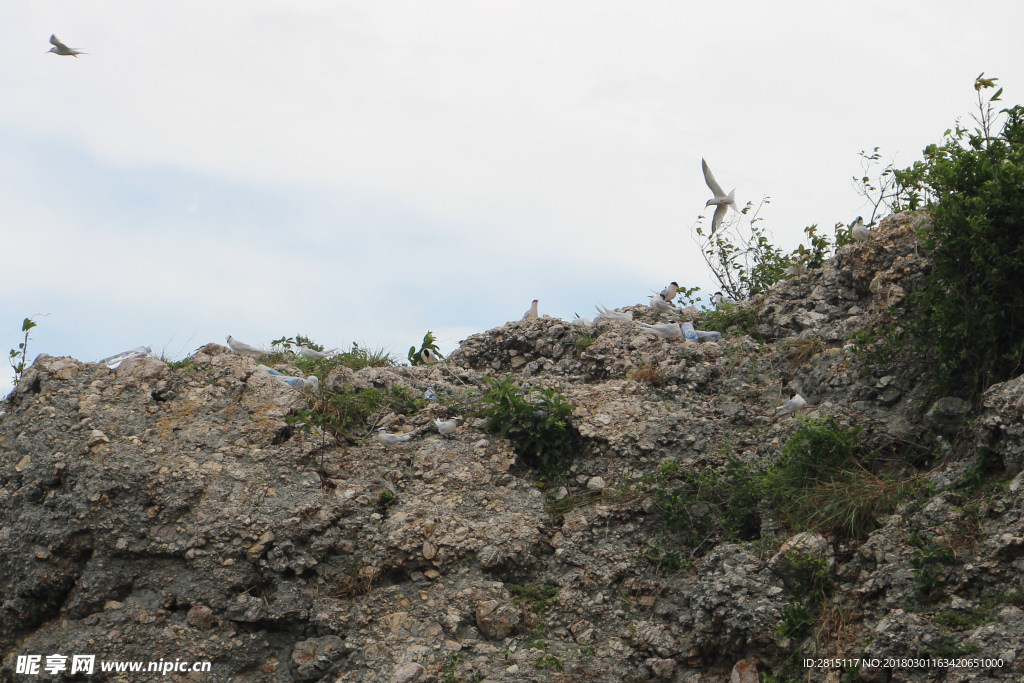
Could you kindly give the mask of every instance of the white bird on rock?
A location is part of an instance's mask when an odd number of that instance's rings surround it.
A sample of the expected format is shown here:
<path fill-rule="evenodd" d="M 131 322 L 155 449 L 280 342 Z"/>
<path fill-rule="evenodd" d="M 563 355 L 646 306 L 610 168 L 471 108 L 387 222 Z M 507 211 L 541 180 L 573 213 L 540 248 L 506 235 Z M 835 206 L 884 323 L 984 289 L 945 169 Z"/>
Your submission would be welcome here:
<path fill-rule="evenodd" d="M 664 299 L 659 295 L 655 295 L 650 298 L 649 307 L 657 312 L 670 313 L 674 312 L 676 310 L 674 306 L 671 302 Z"/>
<path fill-rule="evenodd" d="M 683 334 L 679 323 L 673 323 L 657 325 L 649 325 L 638 322 L 638 326 L 646 332 L 653 334 L 662 339 L 669 340 L 679 340 L 683 339 Z"/>
<path fill-rule="evenodd" d="M 794 258 L 791 262 L 793 264 L 785 270 L 786 275 L 796 277 L 804 275 L 807 271 L 807 263 Z"/>
<path fill-rule="evenodd" d="M 68 47 L 60 41 L 55 35 L 51 35 L 49 42 L 54 46 L 47 52 L 57 54 L 61 56 L 72 56 L 77 58 L 77 55 L 82 54 L 87 54 L 79 50 Z"/>
<path fill-rule="evenodd" d="M 574 314 L 577 316 L 573 319 L 572 323 L 577 325 L 590 326 L 590 320 L 585 317 L 579 316 L 578 314 Z"/>
<path fill-rule="evenodd" d="M 538 318 L 538 300 L 534 299 L 532 302 L 530 309 L 523 315 L 522 320 L 532 320 Z"/>
<path fill-rule="evenodd" d="M 713 235 L 720 225 L 727 212 L 730 205 L 735 209 L 735 187 L 727 196 L 715 179 L 706 162 L 702 158 L 702 168 L 706 183 L 713 193 L 714 197 L 706 202 L 706 206 L 716 205 L 717 207 L 712 219 L 712 228 L 709 238 Z"/>
<path fill-rule="evenodd" d="M 304 345 L 298 345 L 298 355 L 304 358 L 313 359 L 322 359 L 331 357 L 337 353 L 337 349 L 324 352 L 313 350 Z"/>
<path fill-rule="evenodd" d="M 633 317 L 632 311 L 621 312 L 616 310 L 610 310 L 600 305 L 596 305 L 596 309 L 599 314 L 595 319 L 596 322 L 602 319 L 615 322 L 631 322 Z"/>
<path fill-rule="evenodd" d="M 442 437 L 449 437 L 454 435 L 457 430 L 458 422 L 463 418 L 457 417 L 448 421 L 443 421 L 435 418 L 433 421 Z"/>
<path fill-rule="evenodd" d="M 719 291 L 714 293 L 711 299 L 717 309 L 723 305 L 730 305 L 734 306 L 738 304 L 736 300 L 725 298 L 721 291 Z"/>
<path fill-rule="evenodd" d="M 420 356 L 422 360 L 426 364 L 433 364 L 439 362 L 439 358 L 432 350 L 428 348 L 424 348 L 421 352 Z"/>
<path fill-rule="evenodd" d="M 793 397 L 781 406 L 777 407 L 778 415 L 780 416 L 796 412 L 798 411 L 807 405 L 806 401 L 799 394 L 795 394 Z"/>
<path fill-rule="evenodd" d="M 412 439 L 412 434 L 388 434 L 385 427 L 380 427 L 377 432 L 377 441 L 387 448 L 399 445 Z"/>
<path fill-rule="evenodd" d="M 870 229 L 865 226 L 862 217 L 857 217 L 855 224 L 851 227 L 851 234 L 856 241 L 861 242 L 866 241 L 869 237 L 870 233 Z"/>
<path fill-rule="evenodd" d="M 675 298 L 679 288 L 677 283 L 673 281 L 665 288 L 658 294 L 663 300 L 671 302 Z"/>
<path fill-rule="evenodd" d="M 254 347 L 234 339 L 230 334 L 227 338 L 227 343 L 230 349 L 240 354 L 257 355 L 265 355 L 267 352 Z"/>

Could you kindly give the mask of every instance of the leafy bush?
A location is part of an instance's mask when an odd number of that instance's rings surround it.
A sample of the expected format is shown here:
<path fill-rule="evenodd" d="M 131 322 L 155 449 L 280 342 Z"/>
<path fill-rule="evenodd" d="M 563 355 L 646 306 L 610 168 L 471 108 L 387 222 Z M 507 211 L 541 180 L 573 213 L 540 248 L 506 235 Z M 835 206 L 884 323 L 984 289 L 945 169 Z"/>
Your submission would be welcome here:
<path fill-rule="evenodd" d="M 319 393 L 310 395 L 308 408 L 298 410 L 286 419 L 289 423 L 304 431 L 326 433 L 339 440 L 353 441 L 372 427 L 377 417 L 386 407 L 399 414 L 413 414 L 422 406 L 422 400 L 413 399 L 407 390 L 402 387 L 395 387 L 387 392 L 372 388 L 359 391 L 347 389 L 331 391 L 322 388 Z"/>
<path fill-rule="evenodd" d="M 786 443 L 778 459 L 764 467 L 746 464 L 729 456 L 723 468 L 700 472 L 681 470 L 674 461 L 663 464 L 656 475 L 649 479 L 654 499 L 662 509 L 666 525 L 682 533 L 684 544 L 698 552 L 722 538 L 736 541 L 753 540 L 759 538 L 763 512 L 769 512 L 792 532 L 814 530 L 847 538 L 862 537 L 875 528 L 879 517 L 895 507 L 910 484 L 889 482 L 870 472 L 864 464 L 857 441 L 860 427 L 845 428 L 831 417 L 805 421 Z"/>
<path fill-rule="evenodd" d="M 500 432 L 501 436 L 510 440 L 516 452 L 526 463 L 535 468 L 545 477 L 554 477 L 561 473 L 563 462 L 570 457 L 577 433 L 570 428 L 568 421 L 575 407 L 567 403 L 557 390 L 532 387 L 523 394 L 514 382 L 514 376 L 510 375 L 501 381 L 485 377 L 491 388 L 482 401 L 488 406 L 481 412 L 487 419 L 485 430 Z M 529 398 L 535 393 L 540 395 L 535 401 Z"/>
<path fill-rule="evenodd" d="M 947 392 L 970 395 L 979 393 L 991 384 L 1017 376 L 1024 370 L 1024 110 L 1020 105 L 1002 111 L 1006 120 L 1000 131 L 993 136 L 995 122 L 990 103 L 998 100 L 1001 89 L 985 103 L 981 91 L 995 86 L 995 79 L 985 79 L 981 74 L 974 84 L 979 94 L 979 128 L 970 131 L 957 124 L 953 131 L 947 131 L 942 144 L 926 147 L 923 160 L 895 174 L 907 189 L 903 202 L 911 208 L 927 202 L 933 226 L 922 231 L 922 244 L 933 264 L 921 287 L 906 297 L 904 321 L 910 346 L 918 358 L 930 362 L 935 384 Z"/>

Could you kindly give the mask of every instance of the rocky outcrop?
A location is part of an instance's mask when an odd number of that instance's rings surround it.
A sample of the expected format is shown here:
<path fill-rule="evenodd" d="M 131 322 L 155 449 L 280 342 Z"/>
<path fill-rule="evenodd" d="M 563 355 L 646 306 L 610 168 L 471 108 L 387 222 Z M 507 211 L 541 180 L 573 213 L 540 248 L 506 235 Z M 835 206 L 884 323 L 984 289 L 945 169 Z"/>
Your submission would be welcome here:
<path fill-rule="evenodd" d="M 815 271 L 785 282 L 750 304 L 756 333 L 703 344 L 661 341 L 629 323 L 602 322 L 586 328 L 550 318 L 514 322 L 466 339 L 445 366 L 335 368 L 320 380 L 324 391 L 402 390 L 419 401 L 414 411 L 381 410 L 375 425 L 414 435 L 405 447 L 386 450 L 361 432 L 337 440 L 295 424 L 295 415 L 318 398 L 259 371 L 255 361 L 209 343 L 181 365 L 136 358 L 113 369 L 68 358 L 39 357 L 5 403 L 0 419 L 0 661 L 0 680 L 20 680 L 19 656 L 94 655 L 99 662 L 209 661 L 201 680 L 264 681 L 756 681 L 761 673 L 838 681 L 835 670 L 793 668 L 793 658 L 966 656 L 1002 660 L 1002 664 L 949 669 L 862 667 L 858 674 L 871 680 L 987 677 L 1020 679 L 1024 554 L 1024 483 L 1020 385 L 1017 379 L 989 389 L 977 420 L 966 419 L 964 405 L 930 396 L 917 376 L 863 359 L 869 331 L 929 267 L 914 238 L 922 217 L 901 213 Z M 714 542 L 697 554 L 680 546 L 650 485 L 663 463 L 706 472 L 732 459 L 757 466 L 774 460 L 803 417 L 826 416 L 862 429 L 862 439 L 882 458 L 911 453 L 905 468 L 929 470 L 891 516 L 864 538 L 838 539 L 819 533 L 789 534 L 769 519 L 753 542 Z M 523 386 L 558 387 L 575 409 L 570 425 L 579 444 L 563 480 L 543 483 L 477 415 L 488 377 L 510 375 Z M 830 578 L 814 635 L 789 636 L 785 627 L 809 604 L 802 555 Z M 458 409 L 467 419 L 453 439 L 442 439 L 430 421 Z M 810 403 L 799 416 L 777 417 L 775 407 L 796 392 Z M 637 322 L 660 322 L 648 307 L 631 307 Z M 440 401 L 422 400 L 429 386 Z"/>

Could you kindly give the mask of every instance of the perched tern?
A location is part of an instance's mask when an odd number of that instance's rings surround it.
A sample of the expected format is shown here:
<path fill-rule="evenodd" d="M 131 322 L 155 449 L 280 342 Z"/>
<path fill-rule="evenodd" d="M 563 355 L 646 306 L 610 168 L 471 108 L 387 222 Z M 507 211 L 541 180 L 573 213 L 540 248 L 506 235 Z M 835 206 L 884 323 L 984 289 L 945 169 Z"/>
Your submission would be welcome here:
<path fill-rule="evenodd" d="M 677 283 L 673 281 L 665 288 L 658 295 L 664 300 L 669 302 L 673 301 L 677 293 L 679 288 Z"/>
<path fill-rule="evenodd" d="M 530 309 L 523 315 L 522 320 L 532 320 L 538 318 L 538 300 L 534 299 L 532 302 Z"/>
<path fill-rule="evenodd" d="M 444 437 L 449 437 L 454 435 L 457 429 L 458 423 L 462 418 L 457 417 L 449 421 L 443 421 L 436 419 L 432 420 L 438 429 L 439 433 Z"/>
<path fill-rule="evenodd" d="M 377 430 L 377 441 L 387 448 L 401 444 L 412 439 L 412 434 L 391 434 L 387 433 L 386 428 L 382 427 Z"/>
<path fill-rule="evenodd" d="M 717 308 L 721 307 L 723 304 L 727 305 L 731 305 L 735 306 L 739 303 L 735 300 L 725 298 L 721 291 L 717 291 L 711 298 L 711 300 Z"/>
<path fill-rule="evenodd" d="M 322 359 L 331 357 L 337 353 L 337 349 L 325 352 L 322 352 L 311 349 L 304 345 L 298 345 L 298 355 L 304 358 L 313 359 Z"/>
<path fill-rule="evenodd" d="M 596 305 L 596 309 L 599 314 L 595 319 L 595 323 L 600 320 L 605 320 L 617 322 L 631 322 L 633 317 L 632 311 L 621 312 L 614 310 L 610 310 L 600 305 Z"/>
<path fill-rule="evenodd" d="M 656 325 L 649 325 L 638 322 L 638 326 L 646 332 L 653 334 L 662 339 L 669 340 L 683 339 L 683 333 L 679 324 L 675 323 Z"/>
<path fill-rule="evenodd" d="M 579 316 L 578 314 L 574 314 L 577 316 L 573 319 L 572 323 L 577 325 L 590 326 L 590 320 L 585 317 Z"/>
<path fill-rule="evenodd" d="M 706 162 L 702 158 L 702 168 L 706 183 L 713 193 L 714 197 L 706 202 L 706 206 L 716 205 L 717 207 L 712 219 L 712 228 L 709 238 L 713 235 L 720 225 L 727 212 L 730 205 L 735 209 L 735 188 L 727 196 L 714 177 Z"/>
<path fill-rule="evenodd" d="M 68 47 L 60 41 L 55 35 L 51 35 L 49 42 L 54 46 L 47 52 L 54 53 L 61 56 L 71 56 L 76 57 L 80 54 L 87 54 L 79 50 Z"/>
<path fill-rule="evenodd" d="M 237 340 L 229 335 L 227 338 L 227 343 L 230 349 L 237 353 L 253 355 L 266 355 L 268 352 L 261 350 Z"/>
<path fill-rule="evenodd" d="M 422 360 L 425 364 L 433 364 L 438 362 L 439 360 L 438 356 L 429 348 L 424 348 L 421 352 L 420 356 Z"/>
<path fill-rule="evenodd" d="M 862 217 L 858 217 L 851 229 L 851 233 L 854 239 L 859 242 L 865 241 L 869 238 L 870 230 L 864 224 Z"/>
<path fill-rule="evenodd" d="M 671 313 L 676 310 L 674 306 L 671 302 L 664 299 L 659 295 L 655 295 L 650 298 L 649 307 L 657 312 Z"/>
<path fill-rule="evenodd" d="M 792 261 L 792 265 L 788 267 L 785 271 L 786 274 L 792 276 L 803 276 L 807 271 L 807 266 L 806 262 L 800 261 L 794 258 Z"/>
<path fill-rule="evenodd" d="M 777 407 L 778 415 L 781 416 L 798 411 L 808 404 L 806 402 L 798 393 L 781 406 Z"/>

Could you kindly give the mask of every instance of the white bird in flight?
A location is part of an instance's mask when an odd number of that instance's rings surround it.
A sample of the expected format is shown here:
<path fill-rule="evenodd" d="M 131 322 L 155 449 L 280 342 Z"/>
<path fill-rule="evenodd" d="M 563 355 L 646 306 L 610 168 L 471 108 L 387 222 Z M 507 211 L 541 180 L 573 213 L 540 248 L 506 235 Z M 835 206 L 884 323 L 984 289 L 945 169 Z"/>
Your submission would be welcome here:
<path fill-rule="evenodd" d="M 254 347 L 234 339 L 230 334 L 227 338 L 227 343 L 230 349 L 237 353 L 253 355 L 265 355 L 267 352 Z"/>
<path fill-rule="evenodd" d="M 603 319 L 616 322 L 631 322 L 633 317 L 632 311 L 621 312 L 616 310 L 610 310 L 600 305 L 595 306 L 599 314 L 595 319 L 595 322 Z"/>
<path fill-rule="evenodd" d="M 313 359 L 320 359 L 329 358 L 337 353 L 337 349 L 335 349 L 330 351 L 322 352 L 311 349 L 304 345 L 298 345 L 298 355 L 304 358 Z"/>
<path fill-rule="evenodd" d="M 669 302 L 673 301 L 678 291 L 678 283 L 673 281 L 665 288 L 660 292 L 659 296 L 664 300 Z"/>
<path fill-rule="evenodd" d="M 674 312 L 676 309 L 670 302 L 664 299 L 659 295 L 655 295 L 650 298 L 649 307 L 657 312 L 670 313 Z"/>
<path fill-rule="evenodd" d="M 798 393 L 781 406 L 777 407 L 778 415 L 781 416 L 798 411 L 808 404 L 806 402 Z"/>
<path fill-rule="evenodd" d="M 436 419 L 432 420 L 438 429 L 439 433 L 444 437 L 452 436 L 457 432 L 458 421 L 463 418 L 457 417 L 449 421 L 443 421 Z"/>
<path fill-rule="evenodd" d="M 653 334 L 662 339 L 669 340 L 683 339 L 683 334 L 680 325 L 676 323 L 663 324 L 659 325 L 649 325 L 638 322 L 638 326 L 646 332 Z"/>
<path fill-rule="evenodd" d="M 712 228 L 709 238 L 713 235 L 720 225 L 727 212 L 730 205 L 735 209 L 735 187 L 727 196 L 715 179 L 710 169 L 702 158 L 702 168 L 706 183 L 713 193 L 714 197 L 706 202 L 706 206 L 716 205 L 717 207 L 712 219 Z"/>
<path fill-rule="evenodd" d="M 87 54 L 77 49 L 68 47 L 60 41 L 55 35 L 51 35 L 49 41 L 54 47 L 47 52 L 57 54 L 61 56 L 71 56 L 76 57 L 80 54 Z"/>
<path fill-rule="evenodd" d="M 439 360 L 436 354 L 432 350 L 428 348 L 424 348 L 421 352 L 420 356 L 422 360 L 425 364 L 433 364 L 438 362 Z"/>
<path fill-rule="evenodd" d="M 385 427 L 380 427 L 377 432 L 377 441 L 387 448 L 401 444 L 412 439 L 412 434 L 388 434 Z"/>
<path fill-rule="evenodd" d="M 859 216 L 851 229 L 851 233 L 854 239 L 859 242 L 866 241 L 869 237 L 870 229 L 865 226 L 862 217 Z"/>
<path fill-rule="evenodd" d="M 538 318 L 538 300 L 534 299 L 532 302 L 530 309 L 523 315 L 522 320 L 532 320 Z"/>

